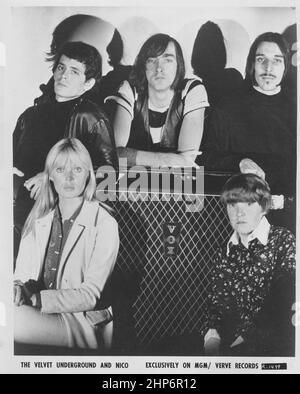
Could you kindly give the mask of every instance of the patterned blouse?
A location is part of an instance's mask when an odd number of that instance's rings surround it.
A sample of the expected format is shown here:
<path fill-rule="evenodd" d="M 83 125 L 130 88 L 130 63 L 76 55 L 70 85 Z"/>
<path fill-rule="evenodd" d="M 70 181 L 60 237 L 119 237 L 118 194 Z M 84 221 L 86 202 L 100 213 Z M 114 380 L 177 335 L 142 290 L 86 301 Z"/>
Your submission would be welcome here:
<path fill-rule="evenodd" d="M 215 329 L 224 340 L 224 333 L 229 343 L 241 335 L 245 340 L 255 331 L 256 319 L 263 308 L 267 297 L 271 290 L 271 286 L 279 277 L 286 276 L 294 278 L 295 270 L 295 237 L 289 230 L 271 225 L 266 245 L 262 244 L 257 237 L 249 242 L 248 249 L 241 243 L 234 245 L 230 243 L 219 248 L 216 253 L 215 264 L 212 274 L 210 291 L 208 299 L 208 316 L 206 329 Z"/>

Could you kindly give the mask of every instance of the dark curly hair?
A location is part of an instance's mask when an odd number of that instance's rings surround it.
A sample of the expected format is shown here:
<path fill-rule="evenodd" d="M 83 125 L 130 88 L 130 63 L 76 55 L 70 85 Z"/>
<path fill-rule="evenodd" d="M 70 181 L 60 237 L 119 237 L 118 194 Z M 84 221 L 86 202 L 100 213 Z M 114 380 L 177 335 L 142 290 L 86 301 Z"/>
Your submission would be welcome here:
<path fill-rule="evenodd" d="M 63 45 L 58 51 L 55 56 L 52 71 L 55 71 L 61 57 L 63 54 L 69 58 L 79 61 L 85 65 L 85 71 L 86 81 L 93 77 L 98 83 L 102 76 L 102 59 L 100 54 L 96 48 L 90 45 L 83 42 L 77 41 L 79 42 L 68 42 Z"/>

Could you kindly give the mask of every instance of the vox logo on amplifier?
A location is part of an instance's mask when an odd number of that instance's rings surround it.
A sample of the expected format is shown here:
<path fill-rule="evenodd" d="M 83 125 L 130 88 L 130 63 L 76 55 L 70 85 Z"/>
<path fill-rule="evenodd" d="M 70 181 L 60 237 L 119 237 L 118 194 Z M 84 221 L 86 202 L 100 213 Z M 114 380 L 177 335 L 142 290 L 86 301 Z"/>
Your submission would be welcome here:
<path fill-rule="evenodd" d="M 165 257 L 176 257 L 178 254 L 178 248 L 180 240 L 181 227 L 181 223 L 177 222 L 167 222 L 163 223 L 163 233 L 164 251 Z"/>

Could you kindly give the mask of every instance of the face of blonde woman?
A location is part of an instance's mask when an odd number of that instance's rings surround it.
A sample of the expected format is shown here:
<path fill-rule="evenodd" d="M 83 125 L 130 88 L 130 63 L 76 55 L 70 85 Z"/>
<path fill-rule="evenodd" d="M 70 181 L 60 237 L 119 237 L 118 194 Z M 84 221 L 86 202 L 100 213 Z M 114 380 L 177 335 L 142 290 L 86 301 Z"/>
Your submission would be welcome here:
<path fill-rule="evenodd" d="M 77 159 L 73 160 L 69 159 L 64 161 L 58 161 L 53 170 L 50 177 L 54 185 L 55 189 L 59 196 L 59 198 L 63 198 L 67 199 L 72 198 L 76 198 L 82 196 L 85 189 L 89 174 L 88 170 L 84 168 L 84 167 L 81 161 Z"/>

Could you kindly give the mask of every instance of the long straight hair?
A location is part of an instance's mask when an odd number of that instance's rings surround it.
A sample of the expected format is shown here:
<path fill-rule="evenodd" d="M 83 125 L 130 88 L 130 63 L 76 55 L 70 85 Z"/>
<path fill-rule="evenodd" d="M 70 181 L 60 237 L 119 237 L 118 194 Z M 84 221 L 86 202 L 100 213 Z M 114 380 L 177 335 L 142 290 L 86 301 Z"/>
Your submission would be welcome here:
<path fill-rule="evenodd" d="M 89 173 L 83 195 L 83 200 L 90 201 L 95 198 L 96 182 L 91 159 L 89 153 L 82 143 L 77 138 L 67 138 L 61 140 L 52 147 L 47 156 L 44 170 L 42 174 L 42 179 L 40 192 L 34 205 L 24 225 L 22 236 L 28 235 L 27 234 L 32 231 L 35 235 L 34 228 L 35 220 L 42 218 L 50 212 L 54 207 L 58 200 L 58 195 L 50 178 L 56 166 L 65 163 L 69 160 L 73 161 L 79 159 L 83 166 Z"/>
<path fill-rule="evenodd" d="M 258 85 L 255 77 L 255 58 L 257 49 L 262 42 L 268 42 L 277 44 L 282 54 L 284 59 L 284 63 L 285 67 L 281 84 L 285 77 L 287 73 L 290 66 L 289 57 L 289 49 L 287 44 L 284 38 L 281 34 L 271 32 L 267 32 L 260 35 L 255 39 L 250 48 L 246 63 L 245 76 L 245 81 L 248 86 Z"/>
<path fill-rule="evenodd" d="M 177 65 L 177 69 L 176 73 L 175 78 L 171 86 L 175 91 L 180 90 L 183 81 L 185 76 L 185 66 L 184 59 L 181 47 L 177 40 L 166 34 L 159 33 L 154 35 L 147 39 L 145 43 L 142 46 L 136 58 L 134 63 L 133 70 L 130 76 L 130 80 L 137 90 L 138 94 L 146 94 L 148 90 L 148 84 L 146 76 L 146 61 L 151 57 L 155 57 L 159 56 L 164 53 L 169 43 L 174 42 L 176 57 Z"/>

